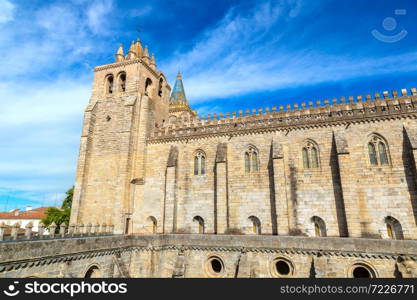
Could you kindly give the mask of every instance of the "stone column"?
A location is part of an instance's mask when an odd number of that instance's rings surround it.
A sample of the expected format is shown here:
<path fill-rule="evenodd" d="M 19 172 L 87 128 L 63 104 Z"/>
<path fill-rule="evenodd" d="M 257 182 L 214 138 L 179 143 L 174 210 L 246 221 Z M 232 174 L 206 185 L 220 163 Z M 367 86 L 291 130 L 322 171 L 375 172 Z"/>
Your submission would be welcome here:
<path fill-rule="evenodd" d="M 61 237 L 65 237 L 66 230 L 66 226 L 65 223 L 61 223 L 60 228 L 60 233 Z"/>
<path fill-rule="evenodd" d="M 0 241 L 3 241 L 4 239 L 4 233 L 6 226 L 3 221 L 1 224 L 0 222 Z"/>
<path fill-rule="evenodd" d="M 164 215 L 164 220 L 163 224 L 164 229 L 164 233 L 172 233 L 176 231 L 177 204 L 177 172 L 178 150 L 176 146 L 171 146 L 167 165 L 165 183 L 165 192 Z"/>
<path fill-rule="evenodd" d="M 18 223 L 16 223 L 12 226 L 11 231 L 11 239 L 13 240 L 17 240 L 18 236 L 18 231 L 20 227 L 20 224 Z"/>
<path fill-rule="evenodd" d="M 84 233 L 84 227 L 85 227 L 83 223 L 82 223 L 76 227 L 78 228 L 77 230 L 77 232 L 81 237 Z"/>
<path fill-rule="evenodd" d="M 69 226 L 68 235 L 73 236 L 75 235 L 75 224 L 70 224 Z"/>
<path fill-rule="evenodd" d="M 32 231 L 33 225 L 30 221 L 25 227 L 25 235 L 26 239 L 31 239 L 32 235 Z"/>
<path fill-rule="evenodd" d="M 55 238 L 55 231 L 57 226 L 54 221 L 53 223 L 52 221 L 52 224 L 50 224 L 49 229 L 49 234 L 50 238 Z"/>
<path fill-rule="evenodd" d="M 351 237 L 361 237 L 362 235 L 360 213 L 359 208 L 359 204 L 357 199 L 357 195 L 355 191 L 356 185 L 353 178 L 349 151 L 347 141 L 343 132 L 334 132 L 334 141 L 336 150 L 337 160 L 339 167 L 341 185 L 345 209 L 345 213 L 347 226 L 348 236 Z"/>
<path fill-rule="evenodd" d="M 225 234 L 229 227 L 229 216 L 228 193 L 228 187 L 227 164 L 227 144 L 223 143 L 219 143 L 217 147 L 216 157 L 215 176 L 215 211 L 216 209 L 215 218 L 215 232 L 219 234 Z"/>
<path fill-rule="evenodd" d="M 101 234 L 106 234 L 107 232 L 107 224 L 105 223 L 104 222 L 101 226 Z"/>
<path fill-rule="evenodd" d="M 85 232 L 87 236 L 91 234 L 91 232 L 92 224 L 90 223 L 89 222 L 86 226 L 86 228 Z"/>
<path fill-rule="evenodd" d="M 43 238 L 45 229 L 45 226 L 41 221 L 38 225 L 38 234 L 39 238 Z"/>
<path fill-rule="evenodd" d="M 276 207 L 275 217 L 277 218 L 276 222 L 277 226 L 278 235 L 288 235 L 290 227 L 289 226 L 288 201 L 287 195 L 286 184 L 285 168 L 284 161 L 284 154 L 282 145 L 273 140 L 272 145 L 272 164 L 273 170 L 274 192 L 274 199 Z M 273 209 L 273 205 L 271 205 L 271 209 Z M 271 215 L 275 215 L 273 211 Z"/>

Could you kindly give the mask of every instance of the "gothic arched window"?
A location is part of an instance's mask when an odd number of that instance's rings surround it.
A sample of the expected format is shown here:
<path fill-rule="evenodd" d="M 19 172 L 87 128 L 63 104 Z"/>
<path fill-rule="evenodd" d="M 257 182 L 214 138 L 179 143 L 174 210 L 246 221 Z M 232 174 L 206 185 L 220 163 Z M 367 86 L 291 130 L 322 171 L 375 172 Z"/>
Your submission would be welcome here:
<path fill-rule="evenodd" d="M 326 226 L 324 220 L 317 216 L 313 216 L 311 219 L 312 224 L 313 222 L 314 228 L 314 235 L 317 237 L 326 237 L 327 233 L 326 230 Z"/>
<path fill-rule="evenodd" d="M 145 95 L 148 95 L 149 90 L 150 92 L 150 87 L 152 84 L 152 80 L 148 78 L 147 78 L 145 82 Z"/>
<path fill-rule="evenodd" d="M 127 73 L 123 72 L 121 73 L 120 73 L 118 81 L 118 90 L 121 92 L 125 92 L 126 90 L 126 74 Z"/>
<path fill-rule="evenodd" d="M 163 80 L 164 79 L 160 78 L 159 83 L 158 92 L 158 96 L 161 97 L 162 97 L 162 90 L 163 84 Z"/>
<path fill-rule="evenodd" d="M 308 140 L 302 149 L 302 153 L 303 165 L 305 169 L 314 168 L 318 168 L 319 166 L 319 159 L 318 146 L 314 143 Z"/>
<path fill-rule="evenodd" d="M 106 93 L 108 94 L 112 94 L 114 89 L 113 84 L 114 86 L 114 79 L 113 75 L 108 75 L 106 78 Z"/>
<path fill-rule="evenodd" d="M 261 223 L 259 219 L 255 216 L 250 216 L 249 219 L 252 223 L 252 233 L 255 234 L 261 234 Z"/>
<path fill-rule="evenodd" d="M 204 152 L 200 151 L 198 151 L 194 157 L 194 175 L 204 175 L 206 172 L 206 168 L 205 164 L 206 162 L 206 158 Z"/>
<path fill-rule="evenodd" d="M 193 219 L 193 222 L 197 223 L 198 227 L 198 233 L 200 234 L 204 234 L 205 230 L 204 220 L 203 218 L 199 216 L 195 216 Z"/>
<path fill-rule="evenodd" d="M 259 169 L 258 151 L 253 146 L 249 146 L 248 150 L 246 151 L 244 155 L 245 163 L 245 168 L 246 172 L 251 172 L 258 171 Z"/>
<path fill-rule="evenodd" d="M 377 135 L 372 135 L 368 143 L 368 147 L 369 159 L 370 164 L 374 166 L 383 165 L 388 165 L 389 163 L 389 157 L 388 148 L 386 143 L 383 139 L 383 138 Z"/>
<path fill-rule="evenodd" d="M 402 227 L 399 221 L 396 219 L 390 216 L 389 216 L 384 219 L 386 225 L 387 233 L 388 238 L 392 239 L 396 239 L 399 240 L 403 239 L 403 232 Z"/>

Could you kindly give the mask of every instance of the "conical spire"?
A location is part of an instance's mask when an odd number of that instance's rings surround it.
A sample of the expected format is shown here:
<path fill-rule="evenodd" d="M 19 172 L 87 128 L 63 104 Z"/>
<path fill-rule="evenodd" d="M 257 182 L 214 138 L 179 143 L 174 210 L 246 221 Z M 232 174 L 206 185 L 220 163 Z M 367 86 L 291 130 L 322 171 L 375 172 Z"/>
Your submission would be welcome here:
<path fill-rule="evenodd" d="M 120 44 L 116 54 L 116 62 L 119 62 L 124 60 L 124 53 L 122 44 Z"/>
<path fill-rule="evenodd" d="M 136 46 L 134 41 L 133 40 L 127 55 L 127 59 L 135 59 L 136 57 Z"/>
<path fill-rule="evenodd" d="M 170 102 L 170 103 L 175 104 L 184 104 L 188 105 L 188 104 L 185 93 L 184 86 L 182 81 L 182 77 L 180 72 L 178 72 L 176 79 L 176 81 L 171 95 Z"/>
<path fill-rule="evenodd" d="M 155 70 L 156 68 L 156 63 L 155 59 L 154 54 L 153 55 L 152 53 L 151 60 L 150 64 L 151 68 Z"/>
<path fill-rule="evenodd" d="M 140 39 L 138 37 L 136 44 L 136 51 L 137 57 L 140 57 L 138 58 L 142 57 L 143 50 Z"/>
<path fill-rule="evenodd" d="M 150 64 L 149 52 L 148 51 L 148 46 L 145 46 L 142 56 L 142 59 L 148 64 Z"/>

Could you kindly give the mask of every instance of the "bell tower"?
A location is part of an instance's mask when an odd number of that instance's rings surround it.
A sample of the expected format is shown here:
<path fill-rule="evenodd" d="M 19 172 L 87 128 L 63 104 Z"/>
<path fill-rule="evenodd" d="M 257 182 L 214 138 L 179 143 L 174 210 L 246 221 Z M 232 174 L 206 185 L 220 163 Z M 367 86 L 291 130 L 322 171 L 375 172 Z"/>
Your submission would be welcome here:
<path fill-rule="evenodd" d="M 156 126 L 168 119 L 169 111 L 170 87 L 163 73 L 158 70 L 154 55 L 149 55 L 148 46 L 143 47 L 139 39 L 132 42 L 125 56 L 123 46 L 119 46 L 115 56 L 115 62 L 99 66 L 94 69 L 94 78 L 91 97 L 85 110 L 77 168 L 73 203 L 70 224 L 85 225 L 113 225 L 116 233 L 129 232 L 133 205 L 134 194 L 136 186 L 143 184 L 145 173 L 146 138 Z"/>

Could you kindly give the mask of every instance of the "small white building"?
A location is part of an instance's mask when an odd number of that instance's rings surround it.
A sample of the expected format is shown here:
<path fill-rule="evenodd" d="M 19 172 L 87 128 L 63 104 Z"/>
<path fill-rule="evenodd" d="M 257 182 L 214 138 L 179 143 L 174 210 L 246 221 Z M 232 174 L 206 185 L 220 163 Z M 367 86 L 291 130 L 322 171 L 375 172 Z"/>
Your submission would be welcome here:
<path fill-rule="evenodd" d="M 41 207 L 33 209 L 31 206 L 27 206 L 25 211 L 21 211 L 18 209 L 14 209 L 10 211 L 6 212 L 0 212 L 0 225 L 3 221 L 3 223 L 8 226 L 12 226 L 17 223 L 19 223 L 21 228 L 25 228 L 27 224 L 31 222 L 33 225 L 33 231 L 38 231 L 38 227 L 40 222 L 45 216 L 45 214 L 49 207 Z"/>

